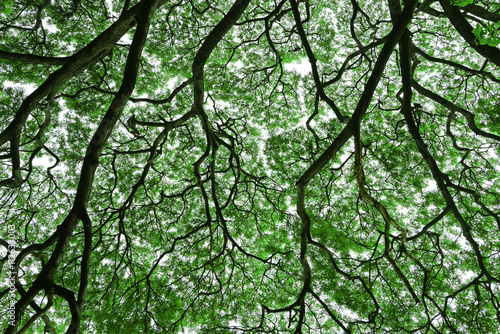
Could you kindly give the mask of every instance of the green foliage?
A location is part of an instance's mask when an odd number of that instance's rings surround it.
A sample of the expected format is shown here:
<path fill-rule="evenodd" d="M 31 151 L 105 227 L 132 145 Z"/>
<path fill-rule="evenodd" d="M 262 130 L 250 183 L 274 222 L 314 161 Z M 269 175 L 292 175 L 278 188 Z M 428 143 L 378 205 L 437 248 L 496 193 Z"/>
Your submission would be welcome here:
<path fill-rule="evenodd" d="M 13 289 L 36 291 L 16 329 L 1 327 L 12 334 L 33 319 L 29 332 L 68 332 L 74 310 L 80 308 L 82 333 L 437 333 L 496 333 L 499 327 L 500 229 L 500 106 L 500 70 L 493 60 L 486 61 L 443 19 L 441 11 L 422 7 L 415 12 L 410 25 L 412 78 L 406 77 L 404 49 L 386 50 L 393 26 L 385 1 L 296 1 L 302 22 L 295 22 L 291 1 L 251 2 L 235 25 L 220 30 L 234 1 L 204 0 L 165 2 L 154 11 L 142 54 L 131 43 L 143 23 L 139 15 L 150 2 L 131 1 L 132 19 L 119 31 L 124 1 L 55 1 L 4 1 L 0 5 L 0 124 L 0 222 L 0 316 L 8 318 L 9 225 L 13 225 L 21 254 L 17 273 L 21 283 Z M 475 16 L 475 33 L 479 44 L 498 46 L 499 24 L 483 18 L 498 15 L 498 4 L 460 0 L 452 4 L 481 6 L 484 16 Z M 191 82 L 196 56 L 206 55 L 201 81 Z M 408 93 L 401 83 L 413 78 L 410 110 L 402 108 Z M 356 152 L 352 123 L 360 124 L 360 152 Z M 42 318 L 34 315 L 44 307 L 52 293 L 53 303 Z M 203 109 L 193 103 L 202 86 Z M 306 38 L 315 57 L 309 59 L 302 39 Z M 309 60 L 316 60 L 317 76 L 310 71 Z M 100 36 L 105 36 L 100 51 L 94 52 Z M 339 121 L 336 112 L 355 119 Z M 296 24 L 302 24 L 306 35 L 300 36 Z M 137 59 L 137 75 L 130 69 Z M 22 304 L 20 290 L 13 297 Z M 135 81 L 133 92 L 124 88 Z M 379 63 L 387 50 L 387 63 Z M 372 87 L 374 76 L 381 79 Z"/>
<path fill-rule="evenodd" d="M 473 31 L 477 39 L 478 43 L 484 45 L 488 45 L 494 47 L 498 46 L 500 43 L 500 22 L 490 23 L 486 25 L 478 25 Z"/>
<path fill-rule="evenodd" d="M 474 0 L 452 0 L 451 3 L 457 6 L 464 7 L 468 5 L 473 4 Z"/>

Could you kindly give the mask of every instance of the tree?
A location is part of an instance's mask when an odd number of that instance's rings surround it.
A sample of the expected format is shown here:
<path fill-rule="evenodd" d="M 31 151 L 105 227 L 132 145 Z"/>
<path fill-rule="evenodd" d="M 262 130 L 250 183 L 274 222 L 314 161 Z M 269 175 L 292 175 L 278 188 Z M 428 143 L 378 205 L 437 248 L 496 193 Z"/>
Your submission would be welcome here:
<path fill-rule="evenodd" d="M 264 1 L 179 0 L 105 1 L 73 0 L 14 0 L 0 4 L 1 58 L 0 155 L 1 283 L 0 301 L 5 333 L 492 333 L 500 327 L 500 144 L 500 55 L 498 31 L 500 8 L 498 1 L 409 0 L 371 1 L 280 0 Z"/>

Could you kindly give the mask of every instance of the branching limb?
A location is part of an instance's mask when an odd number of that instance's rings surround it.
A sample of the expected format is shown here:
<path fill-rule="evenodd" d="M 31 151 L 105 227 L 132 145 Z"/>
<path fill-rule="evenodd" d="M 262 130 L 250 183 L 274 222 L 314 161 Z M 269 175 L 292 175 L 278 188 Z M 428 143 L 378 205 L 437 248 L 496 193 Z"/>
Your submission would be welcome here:
<path fill-rule="evenodd" d="M 140 62 L 141 54 L 148 35 L 151 17 L 158 5 L 159 0 L 146 0 L 141 8 L 138 20 L 138 26 L 133 39 L 124 72 L 123 83 L 96 132 L 88 148 L 81 172 L 73 207 L 63 222 L 58 228 L 59 236 L 52 255 L 25 295 L 16 303 L 15 312 L 15 323 L 7 328 L 6 334 L 13 334 L 18 327 L 25 309 L 42 288 L 47 287 L 48 282 L 52 282 L 67 247 L 70 239 L 79 219 L 82 219 L 90 196 L 94 176 L 99 160 L 100 154 L 121 114 L 123 109 L 134 89 Z M 75 325 L 78 334 L 80 324 L 78 320 Z"/>
<path fill-rule="evenodd" d="M 474 114 L 469 111 L 465 109 L 460 107 L 435 93 L 421 86 L 416 80 L 412 79 L 411 86 L 417 91 L 421 94 L 427 97 L 444 106 L 453 112 L 457 112 L 461 114 L 466 118 L 468 126 L 472 131 L 478 135 L 498 141 L 500 141 L 500 136 L 490 133 L 480 129 L 476 124 L 474 118 L 475 118 Z"/>
<path fill-rule="evenodd" d="M 41 309 L 26 322 L 26 323 L 17 333 L 17 334 L 21 334 L 25 332 L 29 329 L 29 328 L 38 318 L 42 316 L 52 307 L 53 303 L 53 295 L 50 291 L 48 292 L 47 293 L 47 302 L 46 306 L 42 309 Z"/>
<path fill-rule="evenodd" d="M 297 30 L 307 54 L 309 61 L 311 65 L 313 78 L 316 86 L 317 91 L 322 100 L 326 102 L 334 112 L 339 121 L 343 123 L 347 122 L 349 119 L 349 117 L 343 116 L 333 100 L 330 99 L 326 94 L 323 89 L 323 85 L 320 78 L 317 66 L 317 61 L 311 48 L 309 43 L 301 21 L 300 14 L 296 0 L 290 0 L 291 5 L 296 26 Z"/>
<path fill-rule="evenodd" d="M 477 259 L 477 263 L 481 272 L 481 275 L 485 275 L 493 281 L 500 282 L 500 280 L 492 275 L 487 269 L 477 241 L 473 237 L 471 233 L 471 228 L 463 217 L 455 203 L 453 197 L 448 188 L 447 181 L 447 177 L 439 168 L 435 160 L 429 151 L 421 136 L 413 118 L 411 104 L 412 89 L 412 84 L 418 88 L 415 81 L 412 81 L 410 51 L 410 41 L 408 36 L 400 43 L 401 53 L 401 62 L 404 97 L 404 101 L 402 110 L 410 133 L 418 149 L 428 166 L 436 183 L 446 202 L 448 207 L 459 223 L 463 234 L 471 247 Z M 448 0 L 439 0 L 442 2 Z"/>
<path fill-rule="evenodd" d="M 481 55 L 493 63 L 500 67 L 500 49 L 487 45 L 482 45 L 477 42 L 475 34 L 473 32 L 473 28 L 461 12 L 459 7 L 452 4 L 450 0 L 438 0 L 443 8 L 445 13 L 449 20 L 455 28 L 469 45 Z"/>

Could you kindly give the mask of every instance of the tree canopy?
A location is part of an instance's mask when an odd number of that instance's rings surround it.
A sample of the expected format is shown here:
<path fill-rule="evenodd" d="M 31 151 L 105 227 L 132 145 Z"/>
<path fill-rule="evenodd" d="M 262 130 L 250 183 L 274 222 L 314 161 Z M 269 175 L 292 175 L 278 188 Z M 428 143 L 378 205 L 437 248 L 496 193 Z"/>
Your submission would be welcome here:
<path fill-rule="evenodd" d="M 140 0 L 11 0 L 0 3 L 0 201 L 1 313 L 4 333 L 496 333 L 500 325 L 500 2 L 496 0 L 361 0 L 339 1 L 315 0 Z"/>

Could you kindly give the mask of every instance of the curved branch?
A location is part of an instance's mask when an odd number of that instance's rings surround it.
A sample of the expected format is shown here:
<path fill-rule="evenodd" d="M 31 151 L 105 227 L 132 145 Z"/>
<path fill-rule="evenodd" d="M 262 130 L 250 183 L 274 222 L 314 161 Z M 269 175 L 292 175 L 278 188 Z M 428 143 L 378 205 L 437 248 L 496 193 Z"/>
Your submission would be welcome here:
<path fill-rule="evenodd" d="M 23 54 L 4 51 L 0 49 L 0 59 L 10 60 L 14 62 L 33 63 L 44 65 L 50 65 L 61 66 L 66 64 L 70 57 L 51 57 L 43 56 L 28 54 Z"/>
<path fill-rule="evenodd" d="M 53 294 L 50 292 L 47 293 L 48 300 L 46 306 L 42 309 L 39 310 L 36 314 L 32 316 L 29 320 L 17 333 L 17 334 L 21 334 L 25 332 L 38 318 L 42 316 L 52 307 L 53 303 Z"/>
<path fill-rule="evenodd" d="M 48 288 L 54 277 L 79 219 L 85 219 L 86 207 L 89 199 L 95 172 L 99 162 L 99 156 L 135 87 L 142 51 L 148 35 L 151 18 L 158 5 L 159 0 L 145 0 L 142 4 L 138 19 L 138 25 L 128 55 L 121 87 L 112 102 L 90 143 L 82 167 L 73 207 L 63 222 L 57 229 L 61 231 L 56 245 L 50 258 L 25 295 L 15 305 L 15 323 L 7 328 L 6 334 L 12 334 L 19 325 L 25 309 L 42 288 Z M 72 309 L 74 333 L 80 333 L 80 327 L 81 311 L 77 318 Z"/>
<path fill-rule="evenodd" d="M 453 112 L 457 112 L 463 115 L 466 119 L 469 127 L 475 134 L 498 141 L 500 141 L 500 136 L 490 133 L 480 129 L 476 124 L 474 119 L 475 115 L 467 110 L 460 107 L 442 97 L 435 93 L 421 86 L 417 81 L 413 79 L 410 85 L 417 90 L 421 94 L 431 99 L 447 108 Z"/>
<path fill-rule="evenodd" d="M 439 0 L 440 3 L 449 20 L 455 28 L 469 45 L 481 55 L 490 61 L 500 67 L 500 49 L 486 45 L 482 45 L 477 43 L 475 34 L 473 32 L 473 28 L 461 12 L 458 6 L 452 5 L 449 0 Z"/>

